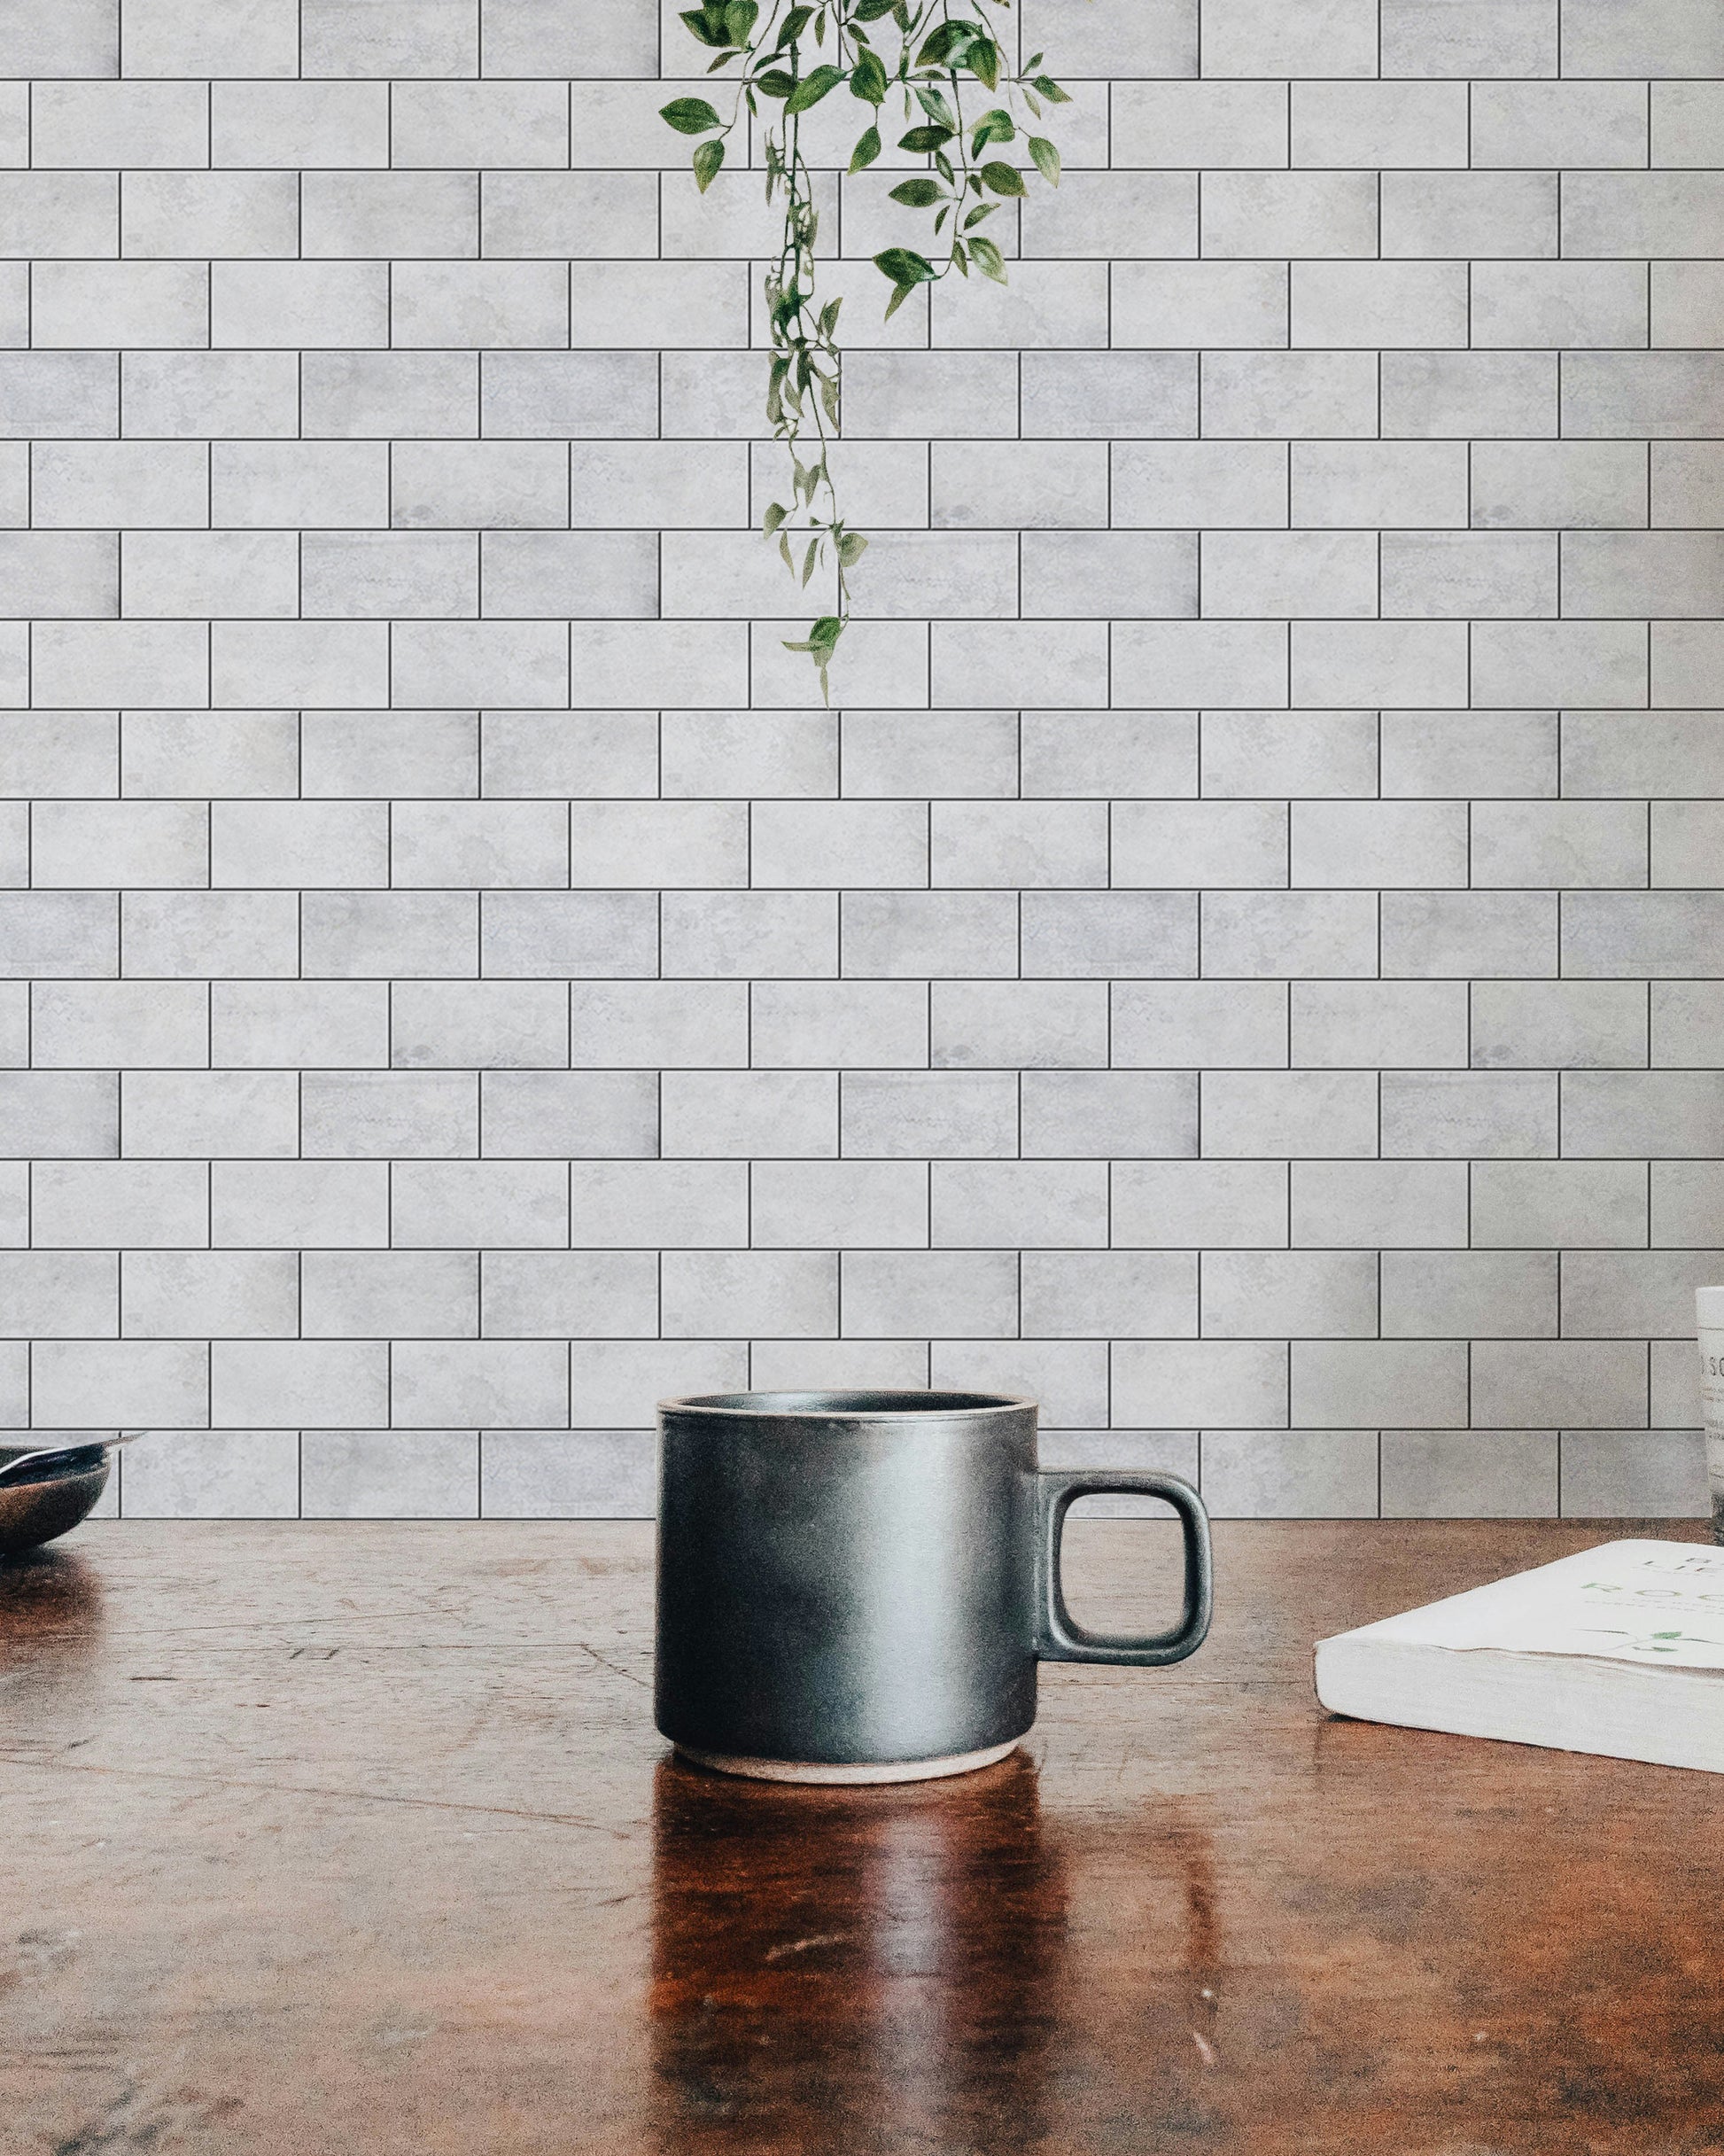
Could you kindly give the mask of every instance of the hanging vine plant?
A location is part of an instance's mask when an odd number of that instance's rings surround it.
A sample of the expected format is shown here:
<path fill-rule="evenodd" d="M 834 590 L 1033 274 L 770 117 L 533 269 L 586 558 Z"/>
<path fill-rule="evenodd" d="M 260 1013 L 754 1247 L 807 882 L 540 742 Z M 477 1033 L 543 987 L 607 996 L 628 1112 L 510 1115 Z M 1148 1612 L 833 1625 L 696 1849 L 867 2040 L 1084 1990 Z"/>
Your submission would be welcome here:
<path fill-rule="evenodd" d="M 716 52 L 708 74 L 735 69 L 735 97 L 728 120 L 703 97 L 678 97 L 661 111 L 677 132 L 701 138 L 692 154 L 695 180 L 703 193 L 725 165 L 729 138 L 745 118 L 761 121 L 767 202 L 783 199 L 782 240 L 765 282 L 771 339 L 766 414 L 790 458 L 788 500 L 767 507 L 763 527 L 804 588 L 823 564 L 836 568 L 836 612 L 820 615 L 788 650 L 810 654 L 827 694 L 829 665 L 850 616 L 850 577 L 869 542 L 844 520 L 829 460 L 830 441 L 841 430 L 842 355 L 837 339 L 841 300 L 819 300 L 815 251 L 819 220 L 800 137 L 803 116 L 842 90 L 872 111 L 849 160 L 849 174 L 860 174 L 882 156 L 887 104 L 901 99 L 904 128 L 896 145 L 927 163 L 889 191 L 895 203 L 932 215 L 927 250 L 892 245 L 872 258 L 890 287 L 886 319 L 920 287 L 974 271 L 1003 284 L 1008 280 L 1003 252 L 982 228 L 1003 204 L 1028 193 L 1029 167 L 1057 186 L 1061 160 L 1052 141 L 1029 128 L 1047 106 L 1070 101 L 1036 53 L 1014 73 L 985 17 L 953 15 L 951 0 L 830 0 L 786 6 L 783 1 L 707 0 L 680 16 L 697 42 Z M 1009 8 L 1010 0 L 971 0 L 978 11 Z"/>

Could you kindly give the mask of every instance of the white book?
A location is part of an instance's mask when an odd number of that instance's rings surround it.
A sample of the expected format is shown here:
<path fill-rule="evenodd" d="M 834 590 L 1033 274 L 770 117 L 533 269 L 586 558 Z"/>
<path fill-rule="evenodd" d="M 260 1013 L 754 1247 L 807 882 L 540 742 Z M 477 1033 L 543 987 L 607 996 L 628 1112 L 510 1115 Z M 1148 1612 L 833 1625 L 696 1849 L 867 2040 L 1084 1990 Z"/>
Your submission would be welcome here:
<path fill-rule="evenodd" d="M 1612 1542 L 1316 1643 L 1315 1676 L 1318 1700 L 1332 1712 L 1356 1718 L 1724 1772 L 1724 1547 L 1633 1538 Z"/>

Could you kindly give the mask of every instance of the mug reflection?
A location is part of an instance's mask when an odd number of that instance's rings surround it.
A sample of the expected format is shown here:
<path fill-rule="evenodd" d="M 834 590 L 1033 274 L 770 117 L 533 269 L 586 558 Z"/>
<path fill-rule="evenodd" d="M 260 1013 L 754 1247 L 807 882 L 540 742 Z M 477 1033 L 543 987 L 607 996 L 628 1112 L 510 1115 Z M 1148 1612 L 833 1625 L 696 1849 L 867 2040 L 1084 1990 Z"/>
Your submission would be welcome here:
<path fill-rule="evenodd" d="M 1040 2146 L 1045 2131 L 1044 2093 L 1068 1917 L 1064 1870 L 1043 1833 L 1035 1767 L 1021 1752 L 991 1769 L 952 1781 L 873 1790 L 795 1789 L 714 1776 L 671 1759 L 659 1768 L 655 1786 L 652 2023 L 655 2135 L 664 2156 L 683 2156 L 696 2133 L 703 2147 L 761 2152 L 840 2145 L 858 2156 L 915 2148 L 1013 2152 Z"/>

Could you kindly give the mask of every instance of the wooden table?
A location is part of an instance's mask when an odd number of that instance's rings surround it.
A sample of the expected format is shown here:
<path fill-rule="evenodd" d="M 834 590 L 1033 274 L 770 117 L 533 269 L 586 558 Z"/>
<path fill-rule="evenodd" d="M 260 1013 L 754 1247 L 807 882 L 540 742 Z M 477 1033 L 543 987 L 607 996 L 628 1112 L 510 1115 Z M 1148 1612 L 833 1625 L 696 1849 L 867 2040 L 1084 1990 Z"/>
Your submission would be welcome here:
<path fill-rule="evenodd" d="M 1604 1523 L 1367 1523 L 1219 1527 L 1216 1630 L 1199 1658 L 1169 1673 L 1049 1667 L 1034 1739 L 1004 1764 L 960 1781 L 892 1791 L 791 1791 L 711 1778 L 672 1762 L 649 1721 L 650 1529 L 637 1524 L 103 1525 L 1 1576 L 0 2146 L 7 2156 L 192 2152 L 198 2156 L 703 2156 L 1355 2152 L 1395 2156 L 1693 2156 L 1724 2150 L 1724 1786 L 1712 1777 L 1328 1719 L 1309 1687 L 1313 1638 L 1606 1537 Z M 1111 1521 L 1076 1530 L 1074 1601 L 1095 1622 L 1146 1615 L 1145 1575 L 1172 1576 L 1171 1529 Z"/>

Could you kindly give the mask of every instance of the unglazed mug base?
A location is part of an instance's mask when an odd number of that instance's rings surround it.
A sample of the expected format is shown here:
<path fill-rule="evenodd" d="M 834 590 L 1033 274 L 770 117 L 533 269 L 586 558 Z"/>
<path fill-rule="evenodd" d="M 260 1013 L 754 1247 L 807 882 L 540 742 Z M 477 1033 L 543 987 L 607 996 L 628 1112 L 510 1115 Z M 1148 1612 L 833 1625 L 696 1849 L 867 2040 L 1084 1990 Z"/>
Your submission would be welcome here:
<path fill-rule="evenodd" d="M 706 1751 L 679 1743 L 673 1747 L 683 1757 L 703 1766 L 730 1775 L 782 1783 L 854 1786 L 921 1781 L 962 1774 L 987 1767 L 1007 1756 L 1021 1740 L 1016 1737 L 1001 1744 L 967 1753 L 902 1762 L 838 1763 L 776 1760 Z"/>

